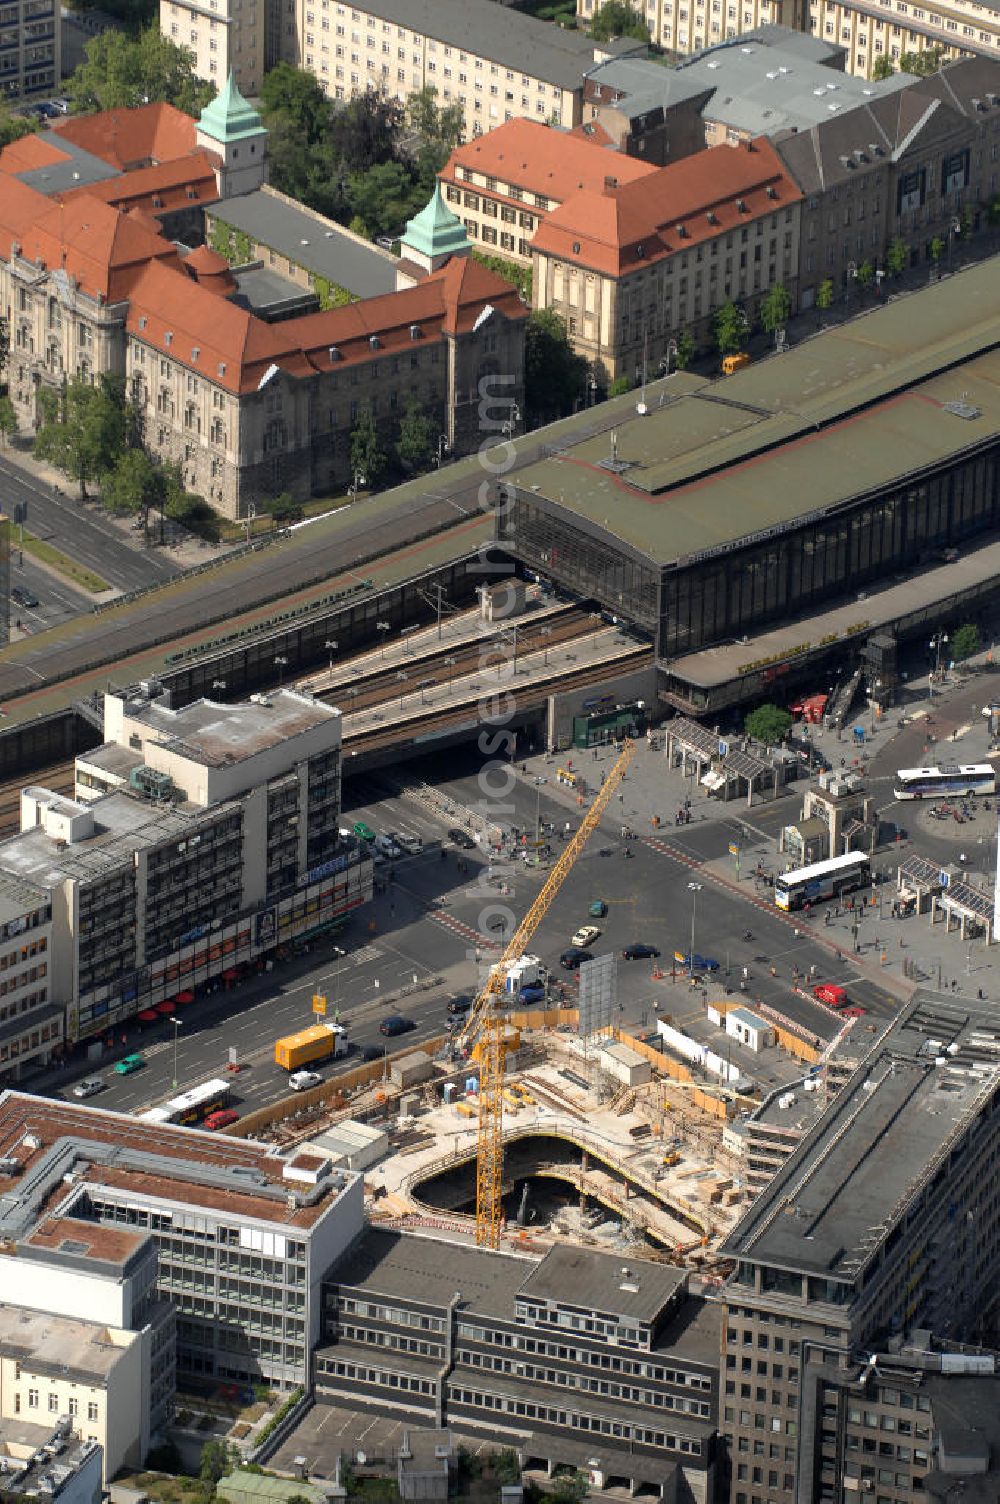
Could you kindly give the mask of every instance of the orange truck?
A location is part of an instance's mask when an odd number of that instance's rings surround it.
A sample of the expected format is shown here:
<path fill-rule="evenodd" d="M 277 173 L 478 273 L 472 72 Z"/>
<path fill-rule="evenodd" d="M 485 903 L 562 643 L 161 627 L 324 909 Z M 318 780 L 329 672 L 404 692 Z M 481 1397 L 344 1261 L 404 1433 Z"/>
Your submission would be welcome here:
<path fill-rule="evenodd" d="M 275 1044 L 275 1061 L 278 1066 L 288 1071 L 294 1071 L 313 1063 L 345 1056 L 348 1052 L 348 1043 L 346 1029 L 340 1024 L 318 1023 L 293 1034 L 279 1038 Z"/>

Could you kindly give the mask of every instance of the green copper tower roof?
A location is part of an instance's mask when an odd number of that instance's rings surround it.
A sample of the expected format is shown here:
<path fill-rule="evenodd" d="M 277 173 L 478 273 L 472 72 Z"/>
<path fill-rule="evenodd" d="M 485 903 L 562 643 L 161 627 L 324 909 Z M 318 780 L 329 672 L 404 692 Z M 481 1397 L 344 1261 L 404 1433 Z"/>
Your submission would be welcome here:
<path fill-rule="evenodd" d="M 423 210 L 407 223 L 405 231 L 401 238 L 402 244 L 419 252 L 430 259 L 467 254 L 471 248 L 464 228 L 459 219 L 448 209 L 441 196 L 440 185 L 436 185 L 433 195 Z"/>
<path fill-rule="evenodd" d="M 198 127 L 213 139 L 223 144 L 265 134 L 260 115 L 246 101 L 235 84 L 232 72 L 230 72 L 223 89 L 209 105 L 202 111 Z"/>

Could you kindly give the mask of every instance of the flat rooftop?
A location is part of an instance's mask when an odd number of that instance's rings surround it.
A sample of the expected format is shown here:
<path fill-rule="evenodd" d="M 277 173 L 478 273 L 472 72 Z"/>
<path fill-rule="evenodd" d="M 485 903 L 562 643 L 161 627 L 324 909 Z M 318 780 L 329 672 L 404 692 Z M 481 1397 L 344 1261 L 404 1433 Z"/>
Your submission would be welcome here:
<path fill-rule="evenodd" d="M 38 909 L 48 905 L 49 895 L 47 888 L 12 878 L 0 872 L 0 926 L 9 924 Z"/>
<path fill-rule="evenodd" d="M 334 223 L 323 220 L 292 202 L 262 189 L 212 205 L 211 215 L 311 272 L 345 289 L 359 299 L 374 297 L 394 291 L 396 286 L 396 258 L 376 246 L 367 243 Z M 239 290 L 253 293 L 253 283 L 245 289 L 241 278 Z"/>
<path fill-rule="evenodd" d="M 686 1271 L 672 1266 L 559 1243 L 549 1250 L 524 1282 L 519 1293 L 524 1299 L 538 1299 L 559 1305 L 570 1304 L 651 1324 L 687 1283 Z"/>
<path fill-rule="evenodd" d="M 162 1202 L 166 1208 L 204 1207 L 217 1215 L 268 1226 L 279 1231 L 310 1230 L 357 1180 L 349 1172 L 335 1171 L 314 1186 L 303 1187 L 284 1177 L 285 1158 L 274 1149 L 189 1128 L 145 1122 L 128 1114 L 45 1099 L 10 1090 L 0 1095 L 0 1159 L 18 1163 L 17 1173 L 0 1171 L 0 1238 L 29 1244 L 31 1237 L 43 1239 L 51 1219 L 66 1218 L 88 1222 L 88 1188 L 99 1185 Z M 95 1257 L 115 1252 L 113 1240 L 119 1230 L 90 1223 Z M 77 1173 L 72 1185 L 63 1180 L 71 1169 Z"/>
<path fill-rule="evenodd" d="M 457 1293 L 464 1309 L 513 1321 L 515 1297 L 536 1261 L 520 1255 L 497 1253 L 408 1233 L 401 1233 L 369 1228 L 330 1272 L 330 1278 L 339 1285 L 370 1288 L 385 1296 L 409 1299 L 445 1308 Z"/>
<path fill-rule="evenodd" d="M 1000 428 L 1000 277 L 995 257 L 805 341 L 782 354 L 749 365 L 731 377 L 710 381 L 679 372 L 647 387 L 647 415 L 637 415 L 634 400 L 613 410 L 591 409 L 553 428 L 543 458 L 516 471 L 516 483 L 626 547 L 661 564 L 693 562 L 767 529 L 794 525 L 799 519 L 844 503 L 986 440 Z"/>
<path fill-rule="evenodd" d="M 277 689 L 254 701 L 227 704 L 201 699 L 174 710 L 161 701 L 128 701 L 125 705 L 126 723 L 139 723 L 155 733 L 157 744 L 191 761 L 210 768 L 229 767 L 323 725 L 339 728 L 341 717 L 338 709 L 293 690 Z"/>
<path fill-rule="evenodd" d="M 116 1365 L 125 1349 L 138 1338 L 138 1333 L 122 1332 L 117 1342 L 111 1340 L 107 1322 L 94 1322 L 0 1304 L 0 1355 L 19 1360 L 25 1364 L 37 1362 L 57 1370 L 68 1379 L 86 1376 L 99 1382 L 104 1380 Z"/>
<path fill-rule="evenodd" d="M 1000 1087 L 1000 1040 L 992 1007 L 919 990 L 729 1235 L 722 1246 L 722 1256 L 853 1283 L 905 1211 L 916 1187 L 944 1156 L 986 1094 Z"/>

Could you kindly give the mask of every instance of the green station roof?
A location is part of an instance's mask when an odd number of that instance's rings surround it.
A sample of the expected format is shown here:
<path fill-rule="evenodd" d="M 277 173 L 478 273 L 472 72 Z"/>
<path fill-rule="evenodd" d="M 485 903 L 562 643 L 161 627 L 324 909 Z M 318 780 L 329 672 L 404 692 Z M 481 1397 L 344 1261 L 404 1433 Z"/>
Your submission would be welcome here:
<path fill-rule="evenodd" d="M 543 458 L 518 470 L 516 483 L 662 564 L 678 562 L 825 508 L 835 507 L 975 445 L 1000 433 L 1000 278 L 996 257 L 805 341 L 780 355 L 749 365 L 732 377 L 710 381 L 680 372 L 648 386 L 642 416 L 633 393 L 625 404 L 591 410 L 562 425 Z"/>

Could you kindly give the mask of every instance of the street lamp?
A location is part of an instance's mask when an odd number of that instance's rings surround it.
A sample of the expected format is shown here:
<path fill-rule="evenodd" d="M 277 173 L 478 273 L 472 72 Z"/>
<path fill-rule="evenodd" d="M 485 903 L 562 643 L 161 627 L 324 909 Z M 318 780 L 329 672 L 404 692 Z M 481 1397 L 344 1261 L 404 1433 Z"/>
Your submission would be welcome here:
<path fill-rule="evenodd" d="M 539 629 L 539 634 L 543 640 L 544 646 L 543 666 L 548 666 L 548 639 L 552 633 L 552 627 L 543 625 Z"/>
<path fill-rule="evenodd" d="M 376 624 L 376 630 L 382 635 L 381 654 L 381 659 L 384 661 L 386 635 L 391 631 L 391 624 L 385 621 L 378 621 Z"/>
<path fill-rule="evenodd" d="M 933 679 L 940 677 L 941 667 L 941 649 L 943 645 L 947 645 L 949 640 L 948 634 L 939 630 L 930 641 L 928 645 L 930 650 L 936 654 L 934 674 L 929 678 L 929 687 L 930 697 L 933 698 Z"/>
<path fill-rule="evenodd" d="M 846 312 L 849 317 L 850 311 L 851 283 L 857 279 L 858 271 L 856 263 L 853 260 L 848 262 L 846 269 L 845 298 Z"/>
<path fill-rule="evenodd" d="M 501 430 L 508 441 L 512 439 L 513 433 L 516 426 L 520 419 L 521 415 L 518 405 L 515 400 L 511 405 L 509 417 L 501 423 Z"/>
<path fill-rule="evenodd" d="M 437 447 L 436 464 L 439 469 L 442 464 L 444 455 L 450 453 L 451 446 L 445 434 L 440 434 L 437 443 Z"/>
<path fill-rule="evenodd" d="M 329 672 L 333 672 L 333 655 L 338 650 L 339 644 L 337 640 L 333 639 L 327 639 L 324 644 L 325 649 L 329 654 Z"/>
<path fill-rule="evenodd" d="M 171 1018 L 174 1029 L 173 1072 L 172 1087 L 176 1090 L 178 1083 L 178 1046 L 179 1030 L 181 1026 L 182 1020 L 175 1016 Z"/>
<path fill-rule="evenodd" d="M 276 655 L 273 661 L 274 667 L 278 670 L 279 680 L 279 688 L 281 687 L 283 676 L 283 669 L 288 666 L 288 658 L 283 655 Z"/>
<path fill-rule="evenodd" d="M 687 886 L 692 895 L 691 930 L 689 961 L 689 974 L 693 977 L 694 969 L 695 943 L 696 909 L 697 893 L 702 891 L 702 883 L 691 881 Z"/>
<path fill-rule="evenodd" d="M 402 710 L 405 691 L 404 687 L 409 678 L 408 673 L 401 669 L 397 671 L 396 677 L 397 681 L 400 685 L 400 710 Z"/>

